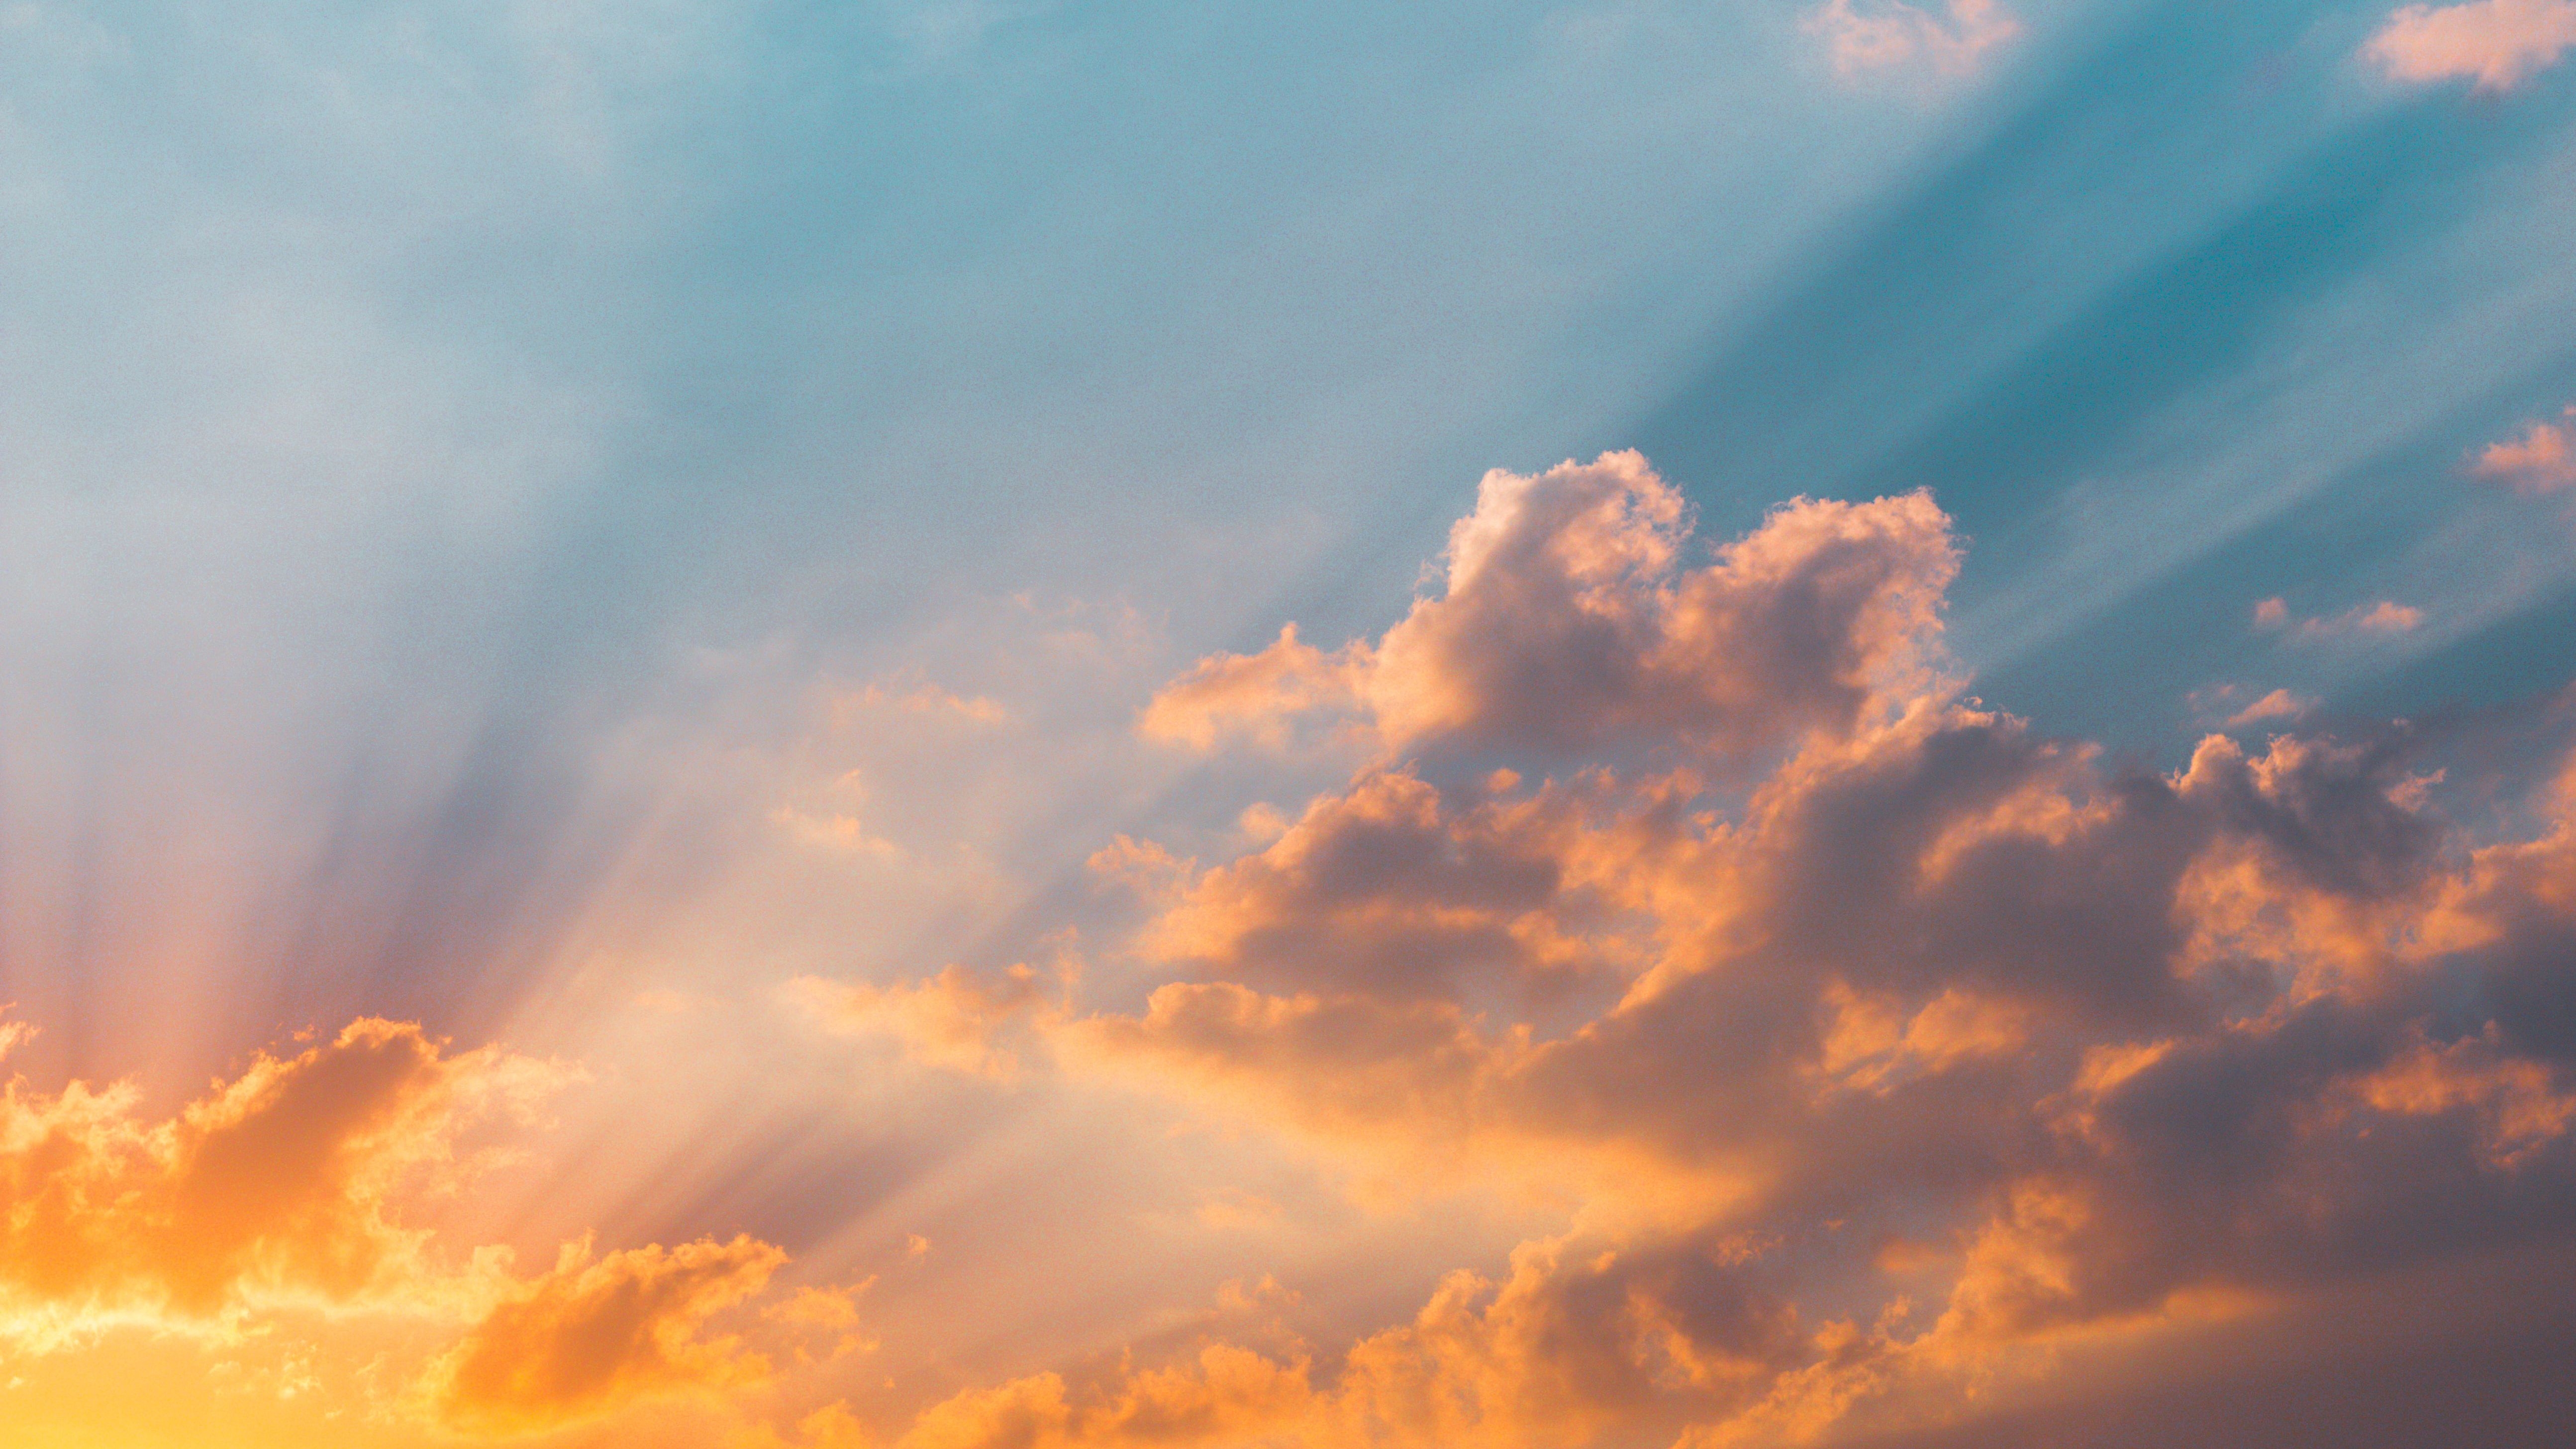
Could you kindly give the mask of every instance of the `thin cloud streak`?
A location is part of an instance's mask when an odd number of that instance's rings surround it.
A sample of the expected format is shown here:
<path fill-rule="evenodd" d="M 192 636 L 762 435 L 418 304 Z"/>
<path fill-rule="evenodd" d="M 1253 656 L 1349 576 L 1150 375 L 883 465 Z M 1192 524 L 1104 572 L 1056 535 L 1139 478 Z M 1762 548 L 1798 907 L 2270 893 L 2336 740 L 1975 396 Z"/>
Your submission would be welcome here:
<path fill-rule="evenodd" d="M 1939 16 L 1902 0 L 1829 0 L 1803 18 L 1804 29 L 1825 39 L 1836 72 L 1847 77 L 1920 64 L 1945 77 L 1971 74 L 1984 63 L 1985 53 L 2018 37 L 2023 29 L 2018 19 L 1995 0 L 1946 0 L 1946 12 Z"/>

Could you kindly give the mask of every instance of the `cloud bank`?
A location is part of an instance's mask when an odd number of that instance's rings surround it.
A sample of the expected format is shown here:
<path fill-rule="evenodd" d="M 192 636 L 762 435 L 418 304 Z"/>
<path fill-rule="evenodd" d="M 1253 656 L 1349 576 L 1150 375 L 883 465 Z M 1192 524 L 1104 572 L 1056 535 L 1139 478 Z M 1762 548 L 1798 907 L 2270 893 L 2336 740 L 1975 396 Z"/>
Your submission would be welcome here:
<path fill-rule="evenodd" d="M 1291 1141 L 1383 1199 L 1483 1188 L 1562 1206 L 1566 1232 L 1524 1244 L 1501 1279 L 1456 1275 L 1409 1322 L 1342 1345 L 1264 1351 L 1213 1341 L 1200 1358 L 1076 1385 L 1053 1373 L 961 1394 L 923 1417 L 903 1444 L 1763 1444 L 1917 1430 L 1976 1412 L 1975 1385 L 2083 1385 L 2049 1367 L 2091 1343 L 2181 1339 L 2261 1316 L 2318 1353 L 2350 1337 L 2320 1305 L 2397 1275 L 2576 1244 L 2576 767 L 2481 787 L 2515 791 L 2522 832 L 2476 832 L 2445 815 L 2424 740 L 2400 725 L 2347 738 L 2292 729 L 2255 750 L 2213 734 L 2170 774 L 2119 764 L 1965 695 L 1941 651 L 1941 603 L 1962 546 L 1929 496 L 1786 503 L 1744 538 L 1706 545 L 1680 496 L 1633 453 L 1531 475 L 1490 474 L 1451 537 L 1441 581 L 1383 634 L 1324 650 L 1289 628 L 1259 654 L 1209 658 L 1155 698 L 1140 727 L 1182 748 L 1332 739 L 1361 744 L 1356 770 L 1249 854 L 1201 868 L 1127 842 L 1175 871 L 1131 948 L 1166 975 L 1136 1010 L 1040 1006 L 951 977 L 869 999 L 928 1061 L 984 1072 L 1002 1036 L 1075 1081 L 1114 1081 Z M 2413 624 L 2385 604 L 2329 621 L 2359 631 Z"/>

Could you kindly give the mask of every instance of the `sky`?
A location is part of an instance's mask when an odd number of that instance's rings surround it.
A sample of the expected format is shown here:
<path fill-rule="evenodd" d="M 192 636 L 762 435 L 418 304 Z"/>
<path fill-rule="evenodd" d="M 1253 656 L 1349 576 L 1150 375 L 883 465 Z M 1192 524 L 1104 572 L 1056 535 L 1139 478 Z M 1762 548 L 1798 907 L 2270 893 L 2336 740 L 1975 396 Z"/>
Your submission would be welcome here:
<path fill-rule="evenodd" d="M 1253 6 L 1014 0 L 442 0 L 406 5 L 0 2 L 0 1393 L 11 1445 L 882 1449 L 1679 1449 L 2548 1444 L 2576 1408 L 2576 531 L 2576 1 L 1837 0 Z"/>

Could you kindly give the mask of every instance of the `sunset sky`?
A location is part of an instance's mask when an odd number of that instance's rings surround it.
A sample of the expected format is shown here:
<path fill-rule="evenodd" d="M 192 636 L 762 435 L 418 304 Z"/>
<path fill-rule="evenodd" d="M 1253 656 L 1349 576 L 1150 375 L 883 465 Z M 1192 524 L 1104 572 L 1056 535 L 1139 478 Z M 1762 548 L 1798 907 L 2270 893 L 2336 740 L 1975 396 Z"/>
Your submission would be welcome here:
<path fill-rule="evenodd" d="M 2544 1445 L 2576 1417 L 2576 4 L 2576 0 L 1615 0 L 1276 4 L 738 0 L 4 0 L 0 57 L 0 1441 L 10 1449 L 577 1449 L 1969 1449 Z"/>

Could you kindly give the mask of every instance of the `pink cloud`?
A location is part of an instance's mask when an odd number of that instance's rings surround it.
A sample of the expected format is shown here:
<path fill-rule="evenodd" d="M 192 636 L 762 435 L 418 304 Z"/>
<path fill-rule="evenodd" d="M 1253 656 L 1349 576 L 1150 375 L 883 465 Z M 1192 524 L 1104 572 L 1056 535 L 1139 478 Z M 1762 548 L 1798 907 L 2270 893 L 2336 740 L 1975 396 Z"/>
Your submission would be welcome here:
<path fill-rule="evenodd" d="M 1687 567 L 1694 540 L 1683 498 L 1631 451 L 1526 477 L 1497 470 L 1483 479 L 1475 510 L 1451 531 L 1444 592 L 1420 599 L 1386 634 L 1325 654 L 1287 630 L 1260 654 L 1212 656 L 1156 697 L 1139 722 L 1147 735 L 1206 746 L 1228 732 L 1279 742 L 1300 718 L 1341 716 L 1393 751 L 1513 745 L 1565 750 L 1643 740 L 1667 741 L 1722 755 L 1763 749 L 1807 731 L 1846 733 L 1893 696 L 1887 692 L 1937 660 L 1939 599 L 1958 562 L 1947 519 L 1924 493 L 1859 503 L 1798 499 L 1777 509 L 1760 529 L 1716 549 L 1706 565 Z"/>
<path fill-rule="evenodd" d="M 2555 64 L 2576 40 L 2576 0 L 2473 0 L 2469 3 L 2441 6 L 2412 4 L 2395 11 L 2363 49 L 2393 79 L 2420 82 L 2467 78 L 2481 91 L 2505 91 Z"/>
<path fill-rule="evenodd" d="M 2254 629 L 2269 632 L 2287 629 L 2291 639 L 2310 642 L 2359 634 L 2382 636 L 2407 633 L 2421 626 L 2426 616 L 2421 608 L 2388 600 L 2354 606 L 2332 616 L 2314 616 L 2295 620 L 2285 601 L 2277 596 L 2260 601 L 2252 612 Z"/>
<path fill-rule="evenodd" d="M 2421 625 L 2425 616 L 2420 608 L 2383 600 L 2373 604 L 2359 605 L 2331 617 L 2311 618 L 2300 623 L 2293 636 L 2304 639 L 2329 638 L 2352 634 L 2385 635 L 2410 632 Z"/>
<path fill-rule="evenodd" d="M 2491 444 L 2478 454 L 2471 468 L 2476 476 L 2508 480 L 2520 491 L 2532 494 L 2550 493 L 2576 486 L 2576 451 L 2572 451 L 2568 428 L 2555 422 L 2533 423 L 2519 440 Z M 2564 415 L 2576 419 L 2576 406 L 2569 407 Z M 2576 13 L 2576 4 L 2570 4 L 2571 13 Z"/>
<path fill-rule="evenodd" d="M 2303 716 L 2314 707 L 2314 701 L 2296 695 L 2286 689 L 2275 689 L 2229 717 L 2225 722 L 2233 728 L 2257 722 L 2276 719 L 2287 720 Z"/>
<path fill-rule="evenodd" d="M 1921 63 L 1944 75 L 1973 72 L 1987 51 L 2018 36 L 2022 26 L 2013 14 L 1991 0 L 1948 0 L 1945 17 L 1899 0 L 1862 6 L 1857 0 L 1830 0 L 1806 16 L 1803 27 L 1826 40 L 1836 71 L 1846 76 Z"/>

